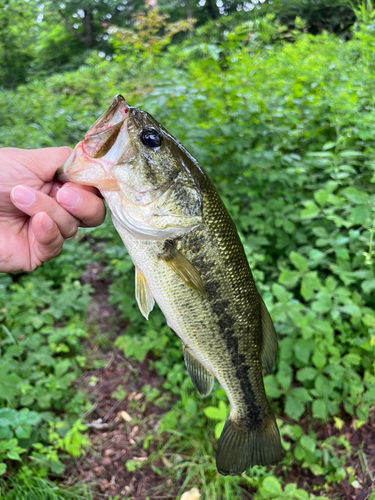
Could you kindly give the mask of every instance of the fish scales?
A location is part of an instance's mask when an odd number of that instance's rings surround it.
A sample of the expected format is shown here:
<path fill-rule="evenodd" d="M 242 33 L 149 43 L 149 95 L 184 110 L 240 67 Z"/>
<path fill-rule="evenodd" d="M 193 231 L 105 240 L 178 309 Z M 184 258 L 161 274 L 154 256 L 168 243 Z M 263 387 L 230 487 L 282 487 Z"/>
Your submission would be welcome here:
<path fill-rule="evenodd" d="M 278 345 L 271 320 L 257 289 L 235 226 L 214 187 L 199 165 L 183 147 L 150 116 L 126 105 L 122 98 L 94 124 L 93 137 L 109 136 L 108 128 L 114 108 L 124 123 L 118 133 L 118 124 L 114 122 L 117 134 L 103 160 L 88 157 L 84 150 L 85 141 L 62 169 L 61 179 L 85 182 L 82 171 L 91 168 L 88 183 L 99 187 L 111 211 L 113 221 L 136 267 L 137 299 L 143 314 L 147 317 L 155 299 L 165 316 L 168 325 L 181 339 L 186 364 L 194 385 L 204 396 L 210 392 L 215 376 L 226 393 L 231 405 L 231 411 L 220 439 L 217 454 L 217 468 L 223 474 L 239 474 L 255 464 L 267 465 L 275 462 L 281 458 L 280 438 L 274 416 L 265 395 L 262 374 L 262 365 L 271 371 Z M 95 161 L 106 171 L 106 177 L 99 179 L 103 174 L 97 170 L 96 179 L 92 172 Z M 120 143 L 121 155 L 114 152 Z M 110 160 L 113 174 L 108 173 Z M 95 146 L 89 138 L 91 151 Z M 100 130 L 101 124 L 105 123 L 105 130 Z"/>

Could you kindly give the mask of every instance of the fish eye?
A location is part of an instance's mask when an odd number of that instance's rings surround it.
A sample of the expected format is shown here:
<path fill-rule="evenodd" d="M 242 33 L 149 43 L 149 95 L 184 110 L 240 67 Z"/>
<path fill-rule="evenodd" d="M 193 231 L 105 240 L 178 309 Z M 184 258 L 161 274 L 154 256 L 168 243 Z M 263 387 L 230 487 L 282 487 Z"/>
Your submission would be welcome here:
<path fill-rule="evenodd" d="M 162 142 L 162 137 L 161 135 L 156 129 L 152 128 L 146 128 L 144 129 L 143 129 L 140 135 L 141 140 L 144 145 L 151 148 L 155 148 L 161 146 Z"/>

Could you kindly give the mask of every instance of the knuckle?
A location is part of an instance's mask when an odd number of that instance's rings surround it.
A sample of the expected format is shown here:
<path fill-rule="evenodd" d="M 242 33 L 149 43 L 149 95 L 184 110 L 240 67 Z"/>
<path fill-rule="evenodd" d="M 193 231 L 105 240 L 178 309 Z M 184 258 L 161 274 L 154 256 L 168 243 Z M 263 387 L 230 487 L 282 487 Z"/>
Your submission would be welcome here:
<path fill-rule="evenodd" d="M 70 225 L 63 234 L 64 239 L 69 239 L 73 237 L 74 237 L 77 232 L 79 225 L 79 220 L 75 221 L 71 224 Z"/>
<path fill-rule="evenodd" d="M 59 245 L 44 254 L 43 262 L 47 262 L 51 260 L 59 255 L 62 249 L 62 244 L 59 244 Z"/>
<path fill-rule="evenodd" d="M 99 198 L 95 196 L 96 200 L 90 204 L 88 209 L 86 209 L 86 213 L 81 214 L 80 218 L 83 223 L 86 227 L 95 227 L 100 225 L 104 221 L 105 215 L 105 208 L 103 202 Z"/>
<path fill-rule="evenodd" d="M 39 244 L 39 250 L 40 258 L 41 262 L 47 262 L 56 257 L 61 252 L 63 245 L 63 240 L 61 235 L 57 235 L 50 241 Z"/>

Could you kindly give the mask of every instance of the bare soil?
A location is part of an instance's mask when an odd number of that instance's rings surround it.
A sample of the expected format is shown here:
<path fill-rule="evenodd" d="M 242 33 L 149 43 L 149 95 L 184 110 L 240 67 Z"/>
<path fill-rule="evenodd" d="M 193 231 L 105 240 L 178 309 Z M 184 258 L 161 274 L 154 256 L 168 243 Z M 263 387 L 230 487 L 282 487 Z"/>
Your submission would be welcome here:
<path fill-rule="evenodd" d="M 118 349 L 101 347 L 95 342 L 87 348 L 92 349 L 94 358 L 105 362 L 105 366 L 85 373 L 77 382 L 79 388 L 84 389 L 88 392 L 93 408 L 85 418 L 85 422 L 89 429 L 91 448 L 85 456 L 76 462 L 69 472 L 69 483 L 79 482 L 88 484 L 96 500 L 105 498 L 158 499 L 174 499 L 178 490 L 168 477 L 159 474 L 164 465 L 161 459 L 154 459 L 157 448 L 148 447 L 144 450 L 144 440 L 147 436 L 156 432 L 162 414 L 167 410 L 145 401 L 145 394 L 141 389 L 146 385 L 159 388 L 164 380 L 148 369 L 149 360 L 139 363 L 126 359 Z M 108 288 L 111 280 L 98 278 L 102 270 L 99 264 L 92 264 L 83 278 L 84 282 L 92 285 L 95 291 L 88 312 L 88 322 L 96 329 L 96 334 L 113 344 L 117 336 L 123 333 L 128 323 L 120 318 L 119 311 L 108 302 Z M 132 459 L 135 470 L 128 470 L 125 463 Z M 151 453 L 153 456 L 152 465 L 145 465 Z M 137 464 L 142 465 L 142 470 L 137 468 Z"/>

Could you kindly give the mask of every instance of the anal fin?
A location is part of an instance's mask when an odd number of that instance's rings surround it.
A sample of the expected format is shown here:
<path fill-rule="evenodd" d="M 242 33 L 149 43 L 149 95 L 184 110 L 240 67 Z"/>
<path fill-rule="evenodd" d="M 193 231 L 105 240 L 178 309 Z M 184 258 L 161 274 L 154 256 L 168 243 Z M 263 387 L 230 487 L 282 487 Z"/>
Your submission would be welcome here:
<path fill-rule="evenodd" d="M 202 296 L 206 296 L 206 293 L 203 281 L 197 270 L 194 266 L 181 252 L 177 250 L 171 242 L 167 241 L 165 243 L 165 253 L 160 256 L 165 262 L 186 285 L 193 290 Z"/>
<path fill-rule="evenodd" d="M 278 347 L 278 341 L 277 336 L 272 320 L 264 302 L 262 298 L 259 295 L 260 301 L 261 316 L 262 332 L 262 342 L 260 354 L 260 360 L 262 365 L 269 374 L 271 373 L 276 359 Z"/>
<path fill-rule="evenodd" d="M 188 347 L 183 344 L 183 353 L 186 366 L 190 377 L 196 389 L 197 389 L 201 396 L 205 396 L 209 395 L 212 390 L 214 382 L 214 378 L 213 374 L 206 369 L 192 354 Z"/>
<path fill-rule="evenodd" d="M 143 316 L 148 320 L 149 313 L 151 312 L 154 306 L 155 301 L 151 293 L 147 283 L 141 271 L 136 267 L 135 280 L 135 293 L 137 302 L 140 310 Z"/>

